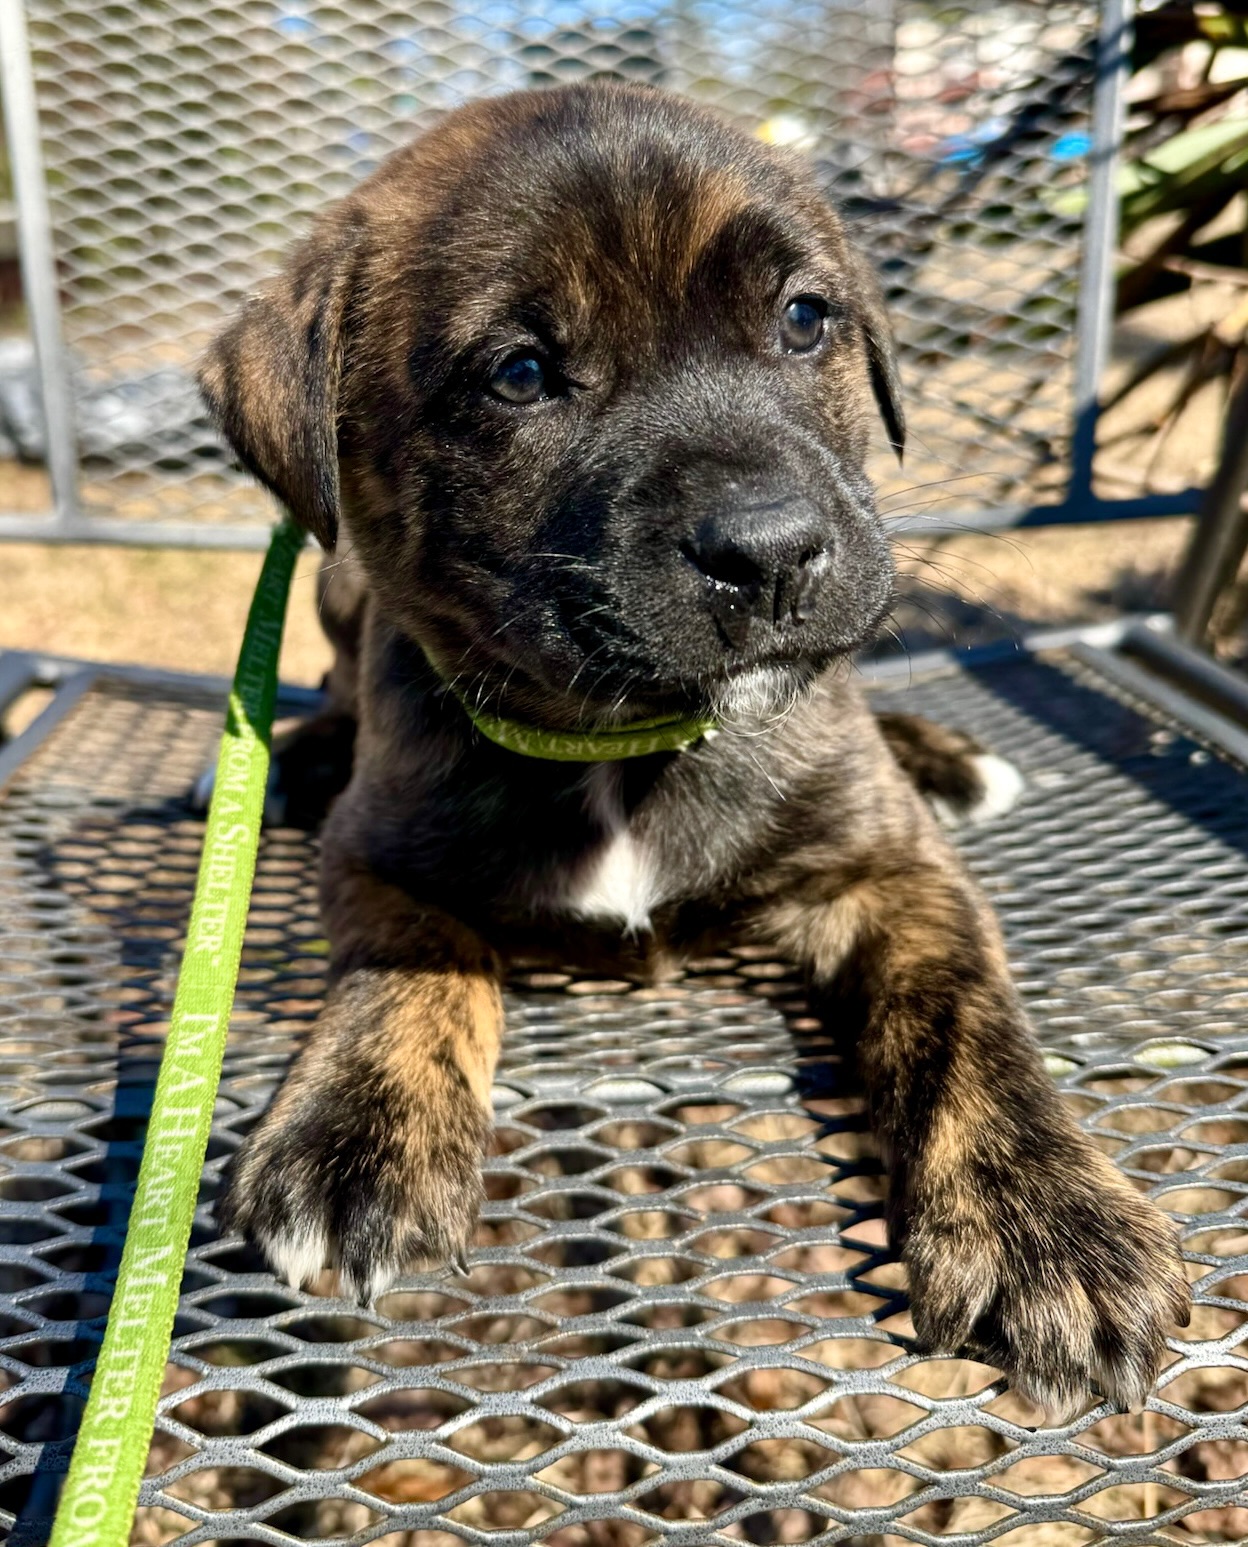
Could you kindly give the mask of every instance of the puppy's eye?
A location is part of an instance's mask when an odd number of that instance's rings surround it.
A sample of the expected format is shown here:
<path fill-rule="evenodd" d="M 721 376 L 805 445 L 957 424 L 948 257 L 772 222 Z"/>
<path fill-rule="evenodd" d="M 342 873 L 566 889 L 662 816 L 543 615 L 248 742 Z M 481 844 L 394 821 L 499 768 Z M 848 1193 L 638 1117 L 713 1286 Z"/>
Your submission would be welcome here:
<path fill-rule="evenodd" d="M 782 315 L 779 329 L 781 346 L 786 353 L 804 353 L 813 350 L 823 338 L 829 305 L 820 296 L 804 295 L 795 298 L 788 303 Z"/>
<path fill-rule="evenodd" d="M 516 405 L 532 404 L 548 396 L 546 373 L 540 358 L 530 353 L 518 351 L 502 359 L 489 379 L 489 389 L 498 398 Z"/>

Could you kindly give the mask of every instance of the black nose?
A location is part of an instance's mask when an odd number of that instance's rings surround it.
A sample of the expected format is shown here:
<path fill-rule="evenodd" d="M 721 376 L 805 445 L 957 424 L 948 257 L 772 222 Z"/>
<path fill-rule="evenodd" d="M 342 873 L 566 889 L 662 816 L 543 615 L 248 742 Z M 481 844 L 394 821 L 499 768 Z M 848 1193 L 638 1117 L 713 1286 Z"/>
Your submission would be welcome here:
<path fill-rule="evenodd" d="M 681 545 L 683 553 L 705 579 L 708 604 L 730 644 L 743 645 L 753 619 L 776 626 L 803 623 L 813 614 L 817 593 L 830 563 L 828 530 L 815 508 L 804 500 L 782 500 L 726 508 L 709 515 L 700 525 L 692 539 Z"/>

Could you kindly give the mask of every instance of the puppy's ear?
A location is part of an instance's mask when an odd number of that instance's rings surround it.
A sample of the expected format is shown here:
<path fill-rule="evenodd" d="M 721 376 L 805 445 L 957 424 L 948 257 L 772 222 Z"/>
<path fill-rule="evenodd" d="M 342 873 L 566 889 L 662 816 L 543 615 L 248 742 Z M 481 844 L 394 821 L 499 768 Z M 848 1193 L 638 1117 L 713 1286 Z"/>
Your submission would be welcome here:
<path fill-rule="evenodd" d="M 217 422 L 244 465 L 276 495 L 327 550 L 335 546 L 339 511 L 338 415 L 346 314 L 355 280 L 358 230 L 331 220 L 323 222 L 293 254 L 283 271 L 249 299 L 238 316 L 212 343 L 198 371 L 199 386 Z"/>
<path fill-rule="evenodd" d="M 850 260 L 853 307 L 866 344 L 871 385 L 893 449 L 901 461 L 905 443 L 905 419 L 901 396 L 901 385 L 893 334 L 880 285 L 871 262 L 858 251 L 851 249 Z"/>

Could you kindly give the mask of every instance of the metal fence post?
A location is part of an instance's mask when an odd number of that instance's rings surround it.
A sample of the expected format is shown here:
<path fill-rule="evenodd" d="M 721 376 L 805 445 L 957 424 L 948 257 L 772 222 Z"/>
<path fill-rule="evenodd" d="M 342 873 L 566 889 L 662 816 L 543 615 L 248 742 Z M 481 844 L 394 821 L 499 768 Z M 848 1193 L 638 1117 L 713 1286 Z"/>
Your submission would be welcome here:
<path fill-rule="evenodd" d="M 1134 0 L 1104 0 L 1097 43 L 1091 153 L 1076 330 L 1074 425 L 1068 503 L 1088 500 L 1092 496 L 1099 388 L 1109 351 L 1115 292 L 1114 262 L 1119 222 L 1118 162 L 1123 133 L 1125 88 L 1129 75 L 1133 36 Z"/>
<path fill-rule="evenodd" d="M 35 350 L 45 426 L 45 453 L 55 505 L 55 520 L 49 523 L 49 535 L 65 536 L 76 520 L 78 479 L 73 396 L 61 324 L 56 264 L 41 149 L 39 120 L 23 0 L 0 0 L 0 77 L 15 198 L 22 282 Z"/>

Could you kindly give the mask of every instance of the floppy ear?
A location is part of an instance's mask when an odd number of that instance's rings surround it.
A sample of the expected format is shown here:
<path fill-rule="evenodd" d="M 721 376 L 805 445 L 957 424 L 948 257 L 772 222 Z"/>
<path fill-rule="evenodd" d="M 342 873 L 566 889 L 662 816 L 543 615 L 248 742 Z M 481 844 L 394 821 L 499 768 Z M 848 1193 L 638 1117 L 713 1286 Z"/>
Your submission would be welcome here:
<path fill-rule="evenodd" d="M 905 443 L 905 418 L 901 398 L 901 385 L 893 334 L 879 281 L 869 260 L 855 249 L 850 249 L 854 297 L 853 307 L 866 344 L 871 385 L 893 449 L 901 461 Z"/>
<path fill-rule="evenodd" d="M 345 317 L 354 279 L 356 242 L 353 232 L 325 222 L 293 255 L 282 272 L 248 300 L 238 317 L 213 341 L 198 371 L 199 386 L 219 426 L 244 465 L 288 507 L 295 519 L 312 533 L 328 551 L 335 546 L 339 511 L 338 423 Z"/>

